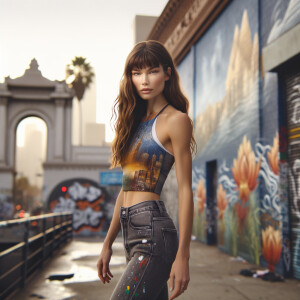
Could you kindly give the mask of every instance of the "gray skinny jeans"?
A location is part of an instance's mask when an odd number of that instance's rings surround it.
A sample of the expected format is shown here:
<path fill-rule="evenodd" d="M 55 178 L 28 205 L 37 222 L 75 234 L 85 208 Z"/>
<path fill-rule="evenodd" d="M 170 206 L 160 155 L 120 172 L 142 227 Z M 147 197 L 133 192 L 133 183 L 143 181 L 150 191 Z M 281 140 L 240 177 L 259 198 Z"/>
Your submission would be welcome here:
<path fill-rule="evenodd" d="M 175 259 L 177 253 L 179 241 L 177 231 L 173 221 L 168 214 L 162 200 L 147 200 L 131 206 L 120 208 L 120 218 L 124 247 L 126 258 L 126 268 L 120 279 L 116 285 L 110 300 L 167 300 L 169 299 L 167 282 L 169 278 L 172 265 Z"/>

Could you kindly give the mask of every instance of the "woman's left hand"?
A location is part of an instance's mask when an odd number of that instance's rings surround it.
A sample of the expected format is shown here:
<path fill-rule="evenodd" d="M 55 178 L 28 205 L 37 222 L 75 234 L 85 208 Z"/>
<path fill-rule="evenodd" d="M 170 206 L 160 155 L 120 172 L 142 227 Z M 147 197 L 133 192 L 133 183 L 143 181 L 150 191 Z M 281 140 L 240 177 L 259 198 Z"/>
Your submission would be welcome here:
<path fill-rule="evenodd" d="M 172 266 L 170 276 L 170 289 L 171 293 L 174 289 L 174 293 L 171 295 L 170 300 L 171 300 L 177 297 L 184 292 L 187 288 L 188 284 L 190 280 L 189 271 L 189 260 L 188 258 L 176 257 L 176 258 Z M 175 284 L 175 291 L 174 288 L 174 282 Z"/>

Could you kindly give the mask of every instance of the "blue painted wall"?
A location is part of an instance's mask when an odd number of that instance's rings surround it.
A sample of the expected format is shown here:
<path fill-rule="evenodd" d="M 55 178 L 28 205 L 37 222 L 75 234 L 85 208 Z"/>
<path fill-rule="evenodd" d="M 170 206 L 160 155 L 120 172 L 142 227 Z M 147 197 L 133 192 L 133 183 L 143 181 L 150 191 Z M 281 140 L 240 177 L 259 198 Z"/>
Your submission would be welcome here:
<path fill-rule="evenodd" d="M 196 157 L 193 162 L 193 183 L 195 210 L 193 231 L 198 240 L 206 242 L 210 224 L 207 220 L 207 174 L 206 163 L 215 160 L 217 163 L 216 210 L 218 248 L 233 255 L 239 255 L 256 264 L 266 266 L 282 274 L 288 275 L 291 270 L 288 227 L 288 199 L 284 197 L 287 189 L 285 173 L 287 167 L 286 162 L 279 154 L 287 150 L 279 147 L 286 137 L 286 128 L 280 127 L 281 114 L 279 108 L 278 79 L 275 73 L 261 71 L 261 49 L 300 21 L 300 1 L 290 0 L 270 1 L 264 0 L 234 0 L 226 8 L 207 31 L 193 46 L 191 50 L 181 62 L 178 68 L 183 88 L 190 100 L 198 150 Z"/>

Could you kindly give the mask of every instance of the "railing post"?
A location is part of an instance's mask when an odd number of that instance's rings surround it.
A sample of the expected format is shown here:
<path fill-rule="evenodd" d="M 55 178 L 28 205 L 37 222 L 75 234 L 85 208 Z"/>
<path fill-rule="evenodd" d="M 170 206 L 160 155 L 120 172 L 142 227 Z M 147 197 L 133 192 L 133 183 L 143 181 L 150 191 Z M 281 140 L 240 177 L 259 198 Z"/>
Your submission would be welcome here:
<path fill-rule="evenodd" d="M 23 258 L 23 274 L 21 282 L 21 286 L 24 287 L 25 285 L 26 280 L 27 276 L 27 272 L 28 260 L 27 262 L 28 254 L 28 249 L 29 245 L 28 241 L 29 235 L 29 219 L 27 219 L 24 223 L 25 230 L 24 233 L 24 241 Z"/>
<path fill-rule="evenodd" d="M 63 214 L 61 211 L 60 215 L 60 219 L 59 234 L 59 249 L 63 241 L 62 230 L 63 232 L 62 228 L 63 224 Z"/>
<path fill-rule="evenodd" d="M 46 257 L 46 248 L 45 250 L 46 244 L 46 222 L 47 218 L 43 218 L 42 221 L 42 230 L 43 234 L 42 247 L 42 255 L 41 268 L 43 268 L 43 264 L 46 258 L 45 255 Z"/>
<path fill-rule="evenodd" d="M 72 216 L 74 216 L 72 212 L 71 217 L 71 239 L 73 239 L 73 227 L 74 217 Z"/>
<path fill-rule="evenodd" d="M 66 237 L 66 224 L 64 224 L 66 221 L 66 213 L 63 213 L 62 216 L 62 229 L 61 227 L 62 235 L 62 243 L 65 243 Z"/>
<path fill-rule="evenodd" d="M 57 216 L 53 215 L 53 219 L 52 226 L 53 230 L 52 231 L 52 239 L 51 246 L 51 250 L 50 254 L 52 258 L 53 256 L 53 252 L 55 248 L 55 229 L 56 221 L 56 217 Z"/>

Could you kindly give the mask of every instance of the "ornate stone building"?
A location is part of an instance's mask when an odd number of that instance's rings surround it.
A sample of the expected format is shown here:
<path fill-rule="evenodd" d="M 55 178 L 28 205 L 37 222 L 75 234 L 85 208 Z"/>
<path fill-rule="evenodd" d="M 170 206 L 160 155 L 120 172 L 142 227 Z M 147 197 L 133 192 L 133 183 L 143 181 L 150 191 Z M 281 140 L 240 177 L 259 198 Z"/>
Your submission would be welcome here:
<path fill-rule="evenodd" d="M 42 76 L 41 72 L 38 68 L 37 60 L 33 59 L 23 76 L 13 79 L 6 77 L 5 82 L 0 84 L 0 191 L 1 199 L 6 198 L 13 198 L 16 169 L 16 130 L 19 123 L 27 117 L 34 116 L 40 118 L 45 121 L 47 128 L 47 150 L 46 159 L 43 163 L 44 174 L 43 198 L 43 202 L 45 210 L 54 210 L 54 206 L 50 206 L 50 195 L 54 193 L 56 189 L 61 189 L 60 184 L 67 180 L 76 179 L 80 179 L 75 185 L 78 191 L 76 198 L 73 202 L 79 201 L 87 201 L 84 195 L 88 195 L 87 185 L 91 186 L 92 181 L 94 185 L 94 192 L 100 180 L 100 172 L 108 170 L 111 151 L 109 146 L 76 146 L 72 145 L 72 111 L 73 91 L 68 87 L 64 81 L 52 81 Z M 60 211 L 69 207 L 64 207 L 60 202 Z M 70 194 L 66 189 L 65 193 L 70 200 Z M 99 196 L 94 198 L 89 203 L 98 200 Z M 74 194 L 74 182 L 69 184 L 73 186 L 73 196 Z M 60 194 L 59 202 L 64 201 Z M 99 217 L 96 226 L 99 230 Z M 98 196 L 104 194 L 101 192 L 97 192 Z M 73 210 L 79 208 L 73 205 Z M 84 180 L 88 182 L 85 186 Z M 100 206 L 96 209 L 100 210 Z"/>

